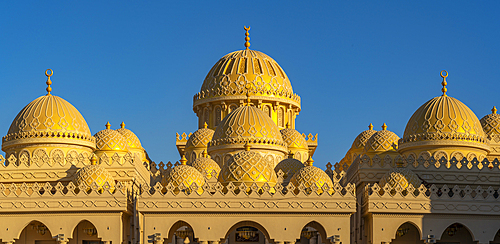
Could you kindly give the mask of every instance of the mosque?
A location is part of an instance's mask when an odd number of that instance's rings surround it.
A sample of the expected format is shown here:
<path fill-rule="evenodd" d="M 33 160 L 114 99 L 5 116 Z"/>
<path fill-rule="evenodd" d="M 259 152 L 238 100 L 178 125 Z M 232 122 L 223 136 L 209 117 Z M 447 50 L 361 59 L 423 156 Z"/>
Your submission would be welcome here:
<path fill-rule="evenodd" d="M 296 127 L 295 120 L 301 110 L 301 97 L 295 93 L 285 72 L 274 59 L 262 52 L 249 49 L 249 28 L 245 28 L 245 49 L 227 54 L 217 61 L 204 80 L 200 91 L 194 95 L 193 110 L 198 118 L 198 128 L 192 133 L 177 134 L 175 142 L 179 155 L 171 155 L 179 162 L 155 163 L 150 159 L 138 136 L 123 123 L 117 128 L 107 123 L 104 129 L 92 135 L 83 115 L 66 100 L 52 93 L 52 70 L 46 70 L 47 94 L 37 98 L 20 110 L 2 140 L 2 149 L 5 154 L 0 154 L 0 242 L 7 244 L 300 244 L 321 244 L 442 243 L 483 244 L 500 243 L 500 116 L 495 108 L 479 120 L 472 110 L 457 99 L 447 95 L 447 71 L 441 71 L 442 90 L 416 110 L 408 122 L 401 138 L 384 125 L 377 130 L 371 124 L 354 139 L 351 147 L 337 164 L 316 167 L 313 159 L 319 137 Z"/>

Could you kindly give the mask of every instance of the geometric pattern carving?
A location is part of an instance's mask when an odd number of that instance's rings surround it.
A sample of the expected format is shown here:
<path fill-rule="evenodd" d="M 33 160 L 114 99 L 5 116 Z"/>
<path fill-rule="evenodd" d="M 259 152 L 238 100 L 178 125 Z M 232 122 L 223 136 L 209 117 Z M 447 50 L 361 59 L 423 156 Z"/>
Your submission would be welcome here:
<path fill-rule="evenodd" d="M 480 121 L 482 127 L 488 138 L 489 139 L 490 139 L 492 143 L 496 143 L 494 144 L 500 143 L 500 114 L 496 114 L 496 108 L 495 108 L 493 109 L 492 110 L 492 114 L 489 114 L 483 117 Z"/>
<path fill-rule="evenodd" d="M 127 129 L 124 127 L 125 125 L 126 124 L 122 123 L 123 127 L 115 130 L 118 132 L 125 138 L 129 148 L 133 148 L 142 149 L 141 143 L 139 139 L 131 130 Z"/>
<path fill-rule="evenodd" d="M 283 173 L 283 179 L 285 179 L 285 182 L 288 182 L 294 174 L 304 167 L 304 163 L 296 159 L 291 158 L 287 158 L 278 163 L 274 169 L 275 172 L 278 173 L 280 169 Z"/>
<path fill-rule="evenodd" d="M 326 172 L 314 166 L 310 165 L 302 168 L 296 173 L 291 177 L 290 183 L 298 187 L 302 185 L 307 189 L 310 189 L 313 193 L 314 191 L 319 194 L 323 193 L 323 187 L 326 186 L 330 189 L 328 193 L 333 194 L 334 192 L 334 185 L 331 179 Z M 313 189 L 316 188 L 316 190 Z"/>
<path fill-rule="evenodd" d="M 260 153 L 253 151 L 241 151 L 232 156 L 224 167 L 219 175 L 219 181 L 225 184 L 232 182 L 237 186 L 241 185 L 252 186 L 255 182 L 260 187 L 267 182 L 272 188 L 277 182 L 277 177 L 273 169 L 273 164 L 264 159 Z"/>
<path fill-rule="evenodd" d="M 128 144 L 126 139 L 118 132 L 114 130 L 110 129 L 105 129 L 96 133 L 94 136 L 96 139 L 96 145 L 98 150 L 108 150 L 127 151 L 128 149 Z"/>
<path fill-rule="evenodd" d="M 290 128 L 286 128 L 281 130 L 280 130 L 283 140 L 289 149 L 301 149 L 308 150 L 308 146 L 306 141 L 304 137 L 297 130 Z"/>
<path fill-rule="evenodd" d="M 370 129 L 362 132 L 356 137 L 351 147 L 353 149 L 363 149 L 365 146 L 370 137 L 378 131 L 372 129 L 373 126 L 370 126 Z"/>
<path fill-rule="evenodd" d="M 188 150 L 194 148 L 202 148 L 206 149 L 208 145 L 208 144 L 212 139 L 213 135 L 215 131 L 211 129 L 205 128 L 200 128 L 191 135 L 188 140 L 186 144 L 186 149 Z"/>
<path fill-rule="evenodd" d="M 217 178 L 221 170 L 220 166 L 213 160 L 209 158 L 205 157 L 201 157 L 196 159 L 192 162 L 191 166 L 197 170 L 201 173 L 206 172 L 206 175 L 207 179 L 211 179 L 215 170 L 215 174 L 214 177 Z"/>
<path fill-rule="evenodd" d="M 96 164 L 97 165 L 88 165 L 78 170 L 75 175 L 75 185 L 79 186 L 84 182 L 87 187 L 87 191 L 90 190 L 92 185 L 96 185 L 96 190 L 101 190 L 106 183 L 113 189 L 115 185 L 115 181 L 111 175 L 106 169 L 101 166 Z"/>
<path fill-rule="evenodd" d="M 414 187 L 419 187 L 421 183 L 421 181 L 415 173 L 409 169 L 405 168 L 392 168 L 391 170 L 384 175 L 381 179 L 379 183 L 380 186 L 384 186 L 388 183 L 392 188 L 399 186 L 403 188 L 401 189 L 406 189 L 410 184 Z"/>
<path fill-rule="evenodd" d="M 382 152 L 392 150 L 396 150 L 397 148 L 399 138 L 394 132 L 387 130 L 383 129 L 385 130 L 378 131 L 371 136 L 366 143 L 365 147 L 364 148 L 364 152 Z"/>

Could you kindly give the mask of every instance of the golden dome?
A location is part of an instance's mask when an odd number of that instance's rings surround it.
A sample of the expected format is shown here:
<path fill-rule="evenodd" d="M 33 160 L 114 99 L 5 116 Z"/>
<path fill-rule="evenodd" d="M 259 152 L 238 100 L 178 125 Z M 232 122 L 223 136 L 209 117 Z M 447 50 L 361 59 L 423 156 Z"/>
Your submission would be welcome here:
<path fill-rule="evenodd" d="M 304 163 L 296 159 L 292 158 L 287 158 L 278 163 L 274 169 L 274 170 L 277 174 L 280 170 L 284 173 L 283 178 L 285 181 L 290 178 L 297 172 L 304 167 Z"/>
<path fill-rule="evenodd" d="M 84 181 L 87 186 L 87 191 L 91 189 L 92 184 L 94 183 L 98 186 L 98 190 L 102 190 L 103 186 L 108 182 L 110 189 L 114 189 L 115 185 L 115 181 L 109 172 L 105 168 L 98 164 L 97 166 L 95 156 L 92 160 L 92 164 L 79 169 L 76 173 L 74 181 L 77 186 L 83 183 Z"/>
<path fill-rule="evenodd" d="M 48 94 L 34 100 L 24 107 L 18 114 L 12 123 L 8 131 L 7 135 L 2 138 L 2 150 L 6 151 L 9 148 L 19 144 L 48 143 L 57 143 L 72 144 L 91 148 L 95 150 L 95 143 L 85 119 L 75 107 L 65 100 L 57 96 Z"/>
<path fill-rule="evenodd" d="M 189 150 L 195 148 L 202 148 L 206 149 L 208 147 L 208 143 L 211 141 L 215 131 L 211 129 L 207 128 L 208 127 L 206 123 L 205 123 L 203 128 L 201 128 L 196 131 L 191 135 L 186 143 L 186 150 Z"/>
<path fill-rule="evenodd" d="M 398 142 L 399 138 L 394 132 L 387 130 L 387 125 L 384 123 L 381 131 L 378 131 L 371 136 L 366 143 L 365 147 L 363 152 L 368 153 L 378 153 L 390 151 L 396 152 L 398 146 Z"/>
<path fill-rule="evenodd" d="M 138 137 L 130 130 L 126 128 L 124 122 L 123 122 L 120 124 L 121 128 L 115 130 L 118 132 L 125 138 L 127 144 L 130 149 L 143 149 L 141 145 L 141 143 Z"/>
<path fill-rule="evenodd" d="M 209 145 L 209 151 L 217 147 L 225 145 L 233 145 L 237 144 L 242 148 L 245 143 L 248 143 L 252 145 L 264 145 L 268 148 L 273 147 L 278 150 L 286 153 L 286 146 L 284 142 L 277 126 L 269 116 L 259 109 L 253 106 L 248 105 L 246 106 L 241 106 L 226 116 L 216 129 L 212 139 Z"/>
<path fill-rule="evenodd" d="M 399 168 L 393 168 L 383 176 L 379 182 L 379 184 L 382 188 L 387 183 L 392 187 L 400 186 L 404 189 L 405 189 L 411 184 L 416 188 L 420 187 L 421 181 L 419 178 L 414 172 L 409 169 L 405 168 L 401 168 L 397 167 Z"/>
<path fill-rule="evenodd" d="M 367 142 L 371 136 L 377 132 L 376 130 L 373 130 L 373 126 L 370 122 L 369 129 L 370 130 L 366 130 L 360 133 L 355 139 L 351 147 L 352 150 L 363 150 Z"/>
<path fill-rule="evenodd" d="M 285 129 L 280 130 L 283 140 L 287 146 L 288 149 L 301 149 L 308 150 L 308 146 L 306 141 L 304 137 L 296 130 L 291 128 L 290 129 L 288 123 Z"/>
<path fill-rule="evenodd" d="M 124 137 L 118 132 L 114 130 L 110 129 L 110 125 L 107 121 L 106 128 L 106 129 L 100 131 L 95 134 L 94 136 L 96 140 L 97 150 L 105 151 L 109 150 L 110 151 L 126 151 L 128 150 L 128 146 L 126 138 Z"/>
<path fill-rule="evenodd" d="M 333 183 L 331 179 L 326 172 L 312 165 L 313 161 L 311 157 L 307 162 L 307 166 L 303 167 L 295 173 L 292 177 L 290 181 L 295 187 L 299 187 L 301 184 L 305 187 L 308 192 L 314 184 L 318 187 L 317 193 L 319 194 L 323 193 L 322 187 L 326 184 L 330 188 L 328 193 L 333 194 L 334 190 L 333 189 Z"/>
<path fill-rule="evenodd" d="M 485 116 L 480 120 L 481 125 L 488 139 L 493 143 L 499 143 L 500 141 L 500 114 L 497 114 L 497 110 L 495 106 L 494 108 L 493 106 L 492 113 Z"/>
<path fill-rule="evenodd" d="M 219 181 L 225 184 L 232 182 L 238 187 L 242 182 L 248 187 L 252 186 L 255 182 L 260 188 L 267 182 L 272 187 L 276 185 L 277 181 L 277 177 L 273 169 L 273 165 L 269 162 L 259 153 L 255 151 L 250 151 L 248 147 L 245 151 L 241 151 L 232 156 L 225 165 L 219 175 Z"/>
<path fill-rule="evenodd" d="M 215 178 L 218 178 L 218 176 L 221 170 L 220 166 L 213 160 L 209 158 L 205 151 L 203 157 L 196 158 L 192 163 L 191 166 L 196 169 L 201 173 L 205 171 L 207 175 L 206 176 L 209 180 L 212 176 L 213 171 L 217 172 L 216 173 Z"/>
<path fill-rule="evenodd" d="M 183 154 L 183 158 L 180 160 L 181 164 L 174 167 L 169 171 L 167 173 L 165 183 L 167 184 L 171 183 L 173 187 L 178 187 L 178 190 L 189 189 L 193 183 L 197 183 L 196 184 L 198 188 L 198 193 L 202 194 L 203 190 L 202 186 L 205 184 L 205 179 L 201 173 L 196 169 L 192 166 L 186 165 L 187 160 Z"/>

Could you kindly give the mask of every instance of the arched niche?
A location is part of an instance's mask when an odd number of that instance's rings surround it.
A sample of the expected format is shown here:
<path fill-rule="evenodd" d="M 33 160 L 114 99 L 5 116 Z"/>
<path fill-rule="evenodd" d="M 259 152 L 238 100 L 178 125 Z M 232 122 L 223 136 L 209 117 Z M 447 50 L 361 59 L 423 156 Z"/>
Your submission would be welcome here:
<path fill-rule="evenodd" d="M 81 220 L 73 229 L 73 231 L 72 236 L 68 244 L 99 244 L 102 239 L 101 239 L 99 235 L 98 230 L 94 225 L 94 224 L 87 220 Z"/>
<path fill-rule="evenodd" d="M 319 244 L 323 243 L 327 244 L 330 243 L 327 239 L 327 235 L 325 230 L 323 226 L 319 223 L 315 221 L 311 221 L 304 226 L 301 231 L 299 240 L 300 244 L 314 244 L 319 243 Z"/>
<path fill-rule="evenodd" d="M 452 243 L 469 244 L 473 244 L 475 243 L 472 234 L 468 228 L 464 225 L 459 223 L 453 223 L 446 228 L 441 235 L 440 239 L 437 242 L 437 244 L 442 243 Z"/>
<path fill-rule="evenodd" d="M 226 233 L 223 239 L 220 240 L 220 243 L 225 243 L 227 239 L 229 244 L 261 244 L 272 243 L 275 241 L 270 239 L 270 236 L 267 230 L 259 223 L 252 221 L 242 221 L 233 225 Z"/>
<path fill-rule="evenodd" d="M 424 244 L 424 242 L 421 238 L 421 232 L 417 226 L 411 222 L 406 222 L 402 224 L 401 224 L 396 231 L 395 236 L 395 237 L 391 242 L 391 244 Z"/>
<path fill-rule="evenodd" d="M 170 228 L 168 232 L 168 236 L 165 238 L 165 242 L 163 243 L 174 244 L 183 244 L 194 243 L 196 240 L 194 230 L 190 224 L 184 221 L 177 221 L 177 222 L 173 224 Z"/>
<path fill-rule="evenodd" d="M 24 229 L 20 232 L 18 240 L 17 238 L 14 244 L 35 243 L 36 240 L 36 242 L 42 244 L 56 244 L 56 242 L 54 238 L 53 240 L 52 234 L 49 228 L 43 223 L 39 221 L 35 220 L 30 222 L 23 228 Z"/>

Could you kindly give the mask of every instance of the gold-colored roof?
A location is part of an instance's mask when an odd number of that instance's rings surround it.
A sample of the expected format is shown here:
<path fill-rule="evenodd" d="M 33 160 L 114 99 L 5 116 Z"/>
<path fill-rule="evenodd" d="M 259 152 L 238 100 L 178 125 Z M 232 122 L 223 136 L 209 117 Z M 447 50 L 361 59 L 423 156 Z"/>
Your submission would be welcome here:
<path fill-rule="evenodd" d="M 495 106 L 494 108 L 493 106 L 492 113 L 485 116 L 480 120 L 481 125 L 489 140 L 493 143 L 499 143 L 500 141 L 500 114 L 497 114 L 497 110 Z"/>
<path fill-rule="evenodd" d="M 290 178 L 297 172 L 304 167 L 304 163 L 296 159 L 292 158 L 288 158 L 279 162 L 274 169 L 274 170 L 277 174 L 280 170 L 284 173 L 283 178 L 285 180 Z"/>
<path fill-rule="evenodd" d="M 202 187 L 205 182 L 203 175 L 196 169 L 192 166 L 186 165 L 186 160 L 184 154 L 180 164 L 174 167 L 169 171 L 167 173 L 165 183 L 167 184 L 171 183 L 173 187 L 179 187 L 179 190 L 182 190 L 182 188 L 188 188 L 195 182 L 198 187 L 198 192 L 201 193 L 202 191 Z"/>
<path fill-rule="evenodd" d="M 288 123 L 287 122 L 287 128 L 280 130 L 281 135 L 283 140 L 287 146 L 288 149 L 301 149 L 308 150 L 308 146 L 304 136 L 296 130 L 289 127 Z"/>
<path fill-rule="evenodd" d="M 379 182 L 379 184 L 382 188 L 387 183 L 392 187 L 400 186 L 404 189 L 405 189 L 411 184 L 416 188 L 420 187 L 421 181 L 415 173 L 409 169 L 405 168 L 401 168 L 397 167 L 399 168 L 393 168 L 383 176 Z"/>
<path fill-rule="evenodd" d="M 92 164 L 79 169 L 75 175 L 74 181 L 77 186 L 85 182 L 87 186 L 87 190 L 90 190 L 93 183 L 97 185 L 100 191 L 107 182 L 111 188 L 109 189 L 114 189 L 115 185 L 114 179 L 111 175 L 105 168 L 100 165 L 96 164 L 96 159 L 92 157 Z"/>
<path fill-rule="evenodd" d="M 370 122 L 370 124 L 368 127 L 369 129 L 362 132 L 355 138 L 351 147 L 352 150 L 363 150 L 367 142 L 371 136 L 377 132 L 376 130 L 373 130 L 373 126 Z"/>
<path fill-rule="evenodd" d="M 209 158 L 206 154 L 206 150 L 204 153 L 205 155 L 202 157 L 197 158 L 192 162 L 191 166 L 196 169 L 201 173 L 206 172 L 206 176 L 209 180 L 211 178 L 214 171 L 217 173 L 213 176 L 218 179 L 218 176 L 221 170 L 220 166 L 213 160 Z"/>
<path fill-rule="evenodd" d="M 97 150 L 106 151 L 127 151 L 128 149 L 128 144 L 126 138 L 124 137 L 118 132 L 114 130 L 110 129 L 110 125 L 108 121 L 106 125 L 106 129 L 102 130 L 98 132 L 94 135 L 96 142 Z"/>
<path fill-rule="evenodd" d="M 207 128 L 209 126 L 205 123 L 203 128 L 201 128 L 194 132 L 189 138 L 186 144 L 186 150 L 189 150 L 195 148 L 206 148 L 208 147 L 208 143 L 211 141 L 215 131 L 211 129 Z"/>
<path fill-rule="evenodd" d="M 252 145 L 258 145 L 258 144 L 277 147 L 286 153 L 286 146 L 284 142 L 277 126 L 269 116 L 259 109 L 253 106 L 247 105 L 238 108 L 225 117 L 216 129 L 211 142 L 209 143 L 209 147 L 224 145 L 230 145 L 239 144 L 243 147 L 244 144 L 248 142 Z"/>
<path fill-rule="evenodd" d="M 225 165 L 219 175 L 219 181 L 225 184 L 232 182 L 236 185 L 240 185 L 242 183 L 249 187 L 256 183 L 260 188 L 267 182 L 272 188 L 277 182 L 277 177 L 273 169 L 272 163 L 267 161 L 261 154 L 255 151 L 250 151 L 248 147 L 245 151 L 241 151 L 232 156 Z"/>
<path fill-rule="evenodd" d="M 71 104 L 65 100 L 57 96 L 51 95 L 49 89 L 52 90 L 49 83 L 50 77 L 46 83 L 50 86 L 46 89 L 49 93 L 34 100 L 24 107 L 15 118 L 10 127 L 6 136 L 2 138 L 2 147 L 4 150 L 9 147 L 19 144 L 28 143 L 63 143 L 74 144 L 88 147 L 95 148 L 95 143 L 89 128 L 85 120 L 78 110 Z M 49 77 L 52 75 L 46 75 Z"/>
<path fill-rule="evenodd" d="M 323 193 L 322 187 L 326 184 L 330 188 L 329 192 L 333 194 L 333 183 L 331 179 L 326 172 L 312 165 L 313 161 L 311 157 L 306 163 L 309 164 L 302 168 L 293 175 L 290 181 L 294 186 L 298 187 L 302 184 L 307 190 L 315 184 L 318 188 L 317 193 L 319 194 Z"/>
<path fill-rule="evenodd" d="M 383 152 L 392 151 L 396 152 L 398 146 L 398 142 L 399 138 L 394 132 L 387 130 L 387 125 L 384 123 L 382 127 L 382 130 L 378 131 L 371 136 L 366 143 L 363 152 L 368 153 L 379 153 Z"/>
<path fill-rule="evenodd" d="M 126 128 L 125 127 L 125 123 L 123 122 L 120 124 L 121 128 L 115 130 L 118 132 L 125 138 L 127 144 L 130 149 L 143 149 L 141 145 L 141 143 L 139 139 L 136 135 L 135 133 L 134 133 L 130 130 Z"/>

